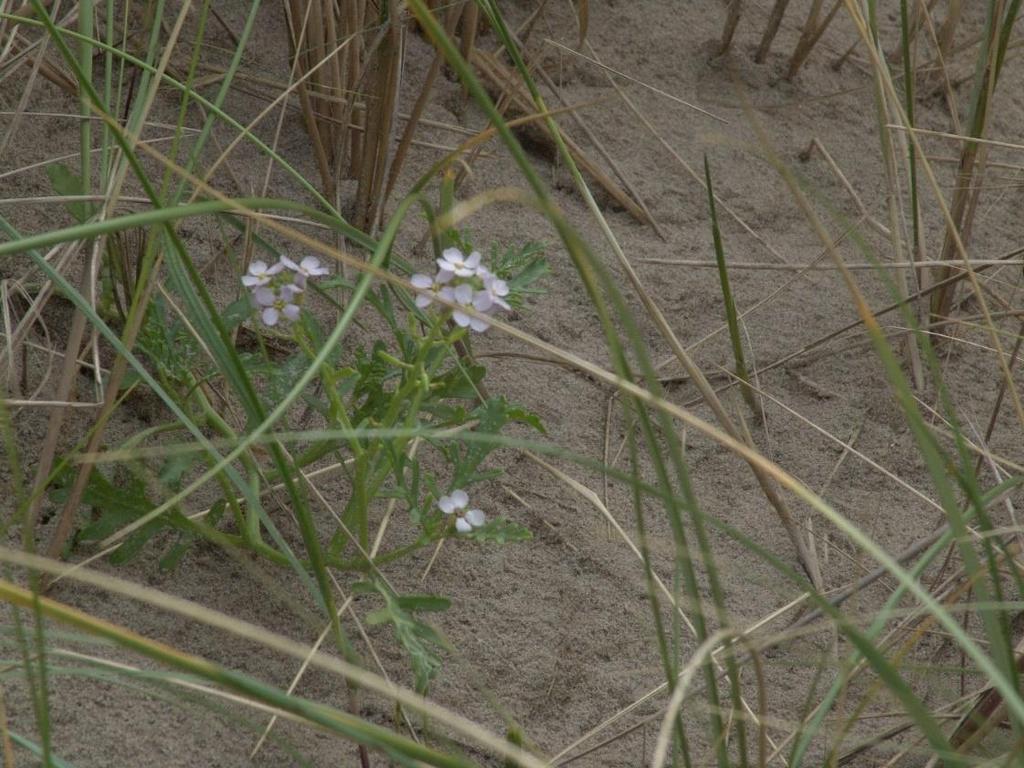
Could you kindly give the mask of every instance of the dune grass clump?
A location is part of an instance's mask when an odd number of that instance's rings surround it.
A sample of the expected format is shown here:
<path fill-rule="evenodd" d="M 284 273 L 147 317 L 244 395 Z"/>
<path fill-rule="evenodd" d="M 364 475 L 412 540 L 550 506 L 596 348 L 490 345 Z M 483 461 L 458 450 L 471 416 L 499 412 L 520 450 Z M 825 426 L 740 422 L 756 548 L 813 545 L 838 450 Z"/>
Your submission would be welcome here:
<path fill-rule="evenodd" d="M 494 2 L 284 2 L 279 19 L 256 1 L 227 9 L 214 1 L 30 3 L 0 9 L 0 78 L 19 83 L 0 154 L 41 119 L 62 119 L 78 150 L 64 155 L 26 136 L 46 158 L 9 174 L 39 172 L 50 192 L 0 199 L 1 431 L 5 457 L 1 591 L 5 664 L 0 681 L 0 752 L 5 766 L 94 764 L 103 757 L 67 740 L 62 707 L 95 681 L 224 720 L 251 745 L 245 755 L 210 755 L 210 764 L 286 754 L 298 764 L 321 764 L 317 738 L 330 736 L 333 765 L 548 766 L 570 764 L 733 765 L 1018 765 L 1024 746 L 1019 497 L 1024 409 L 1017 384 L 1021 343 L 1018 249 L 991 257 L 974 253 L 992 150 L 1021 148 L 988 135 L 1014 71 L 1019 1 L 988 0 L 970 13 L 961 2 L 720 3 L 705 76 L 739 66 L 799 85 L 804 74 L 852 80 L 873 106 L 880 199 L 866 200 L 818 136 L 796 163 L 782 151 L 770 116 L 735 79 L 736 101 L 704 109 L 603 62 L 588 1 L 511 9 Z M 542 599 L 560 600 L 559 561 L 600 540 L 625 556 L 577 576 L 643 585 L 643 618 L 604 626 L 615 657 L 638 636 L 647 652 L 595 721 L 559 723 L 574 737 L 559 749 L 514 697 L 530 670 L 502 668 L 500 685 L 468 660 L 513 665 L 518 617 L 487 601 L 473 569 L 509 569 Z M 595 75 L 637 128 L 697 189 L 701 259 L 649 258 L 623 236 L 679 245 L 588 117 L 605 99 L 574 104 L 564 85 L 582 70 Z M 892 466 L 846 439 L 781 398 L 771 373 L 782 368 L 826 402 L 834 396 L 786 363 L 835 353 L 836 341 L 881 383 L 863 396 L 898 418 Z M 730 201 L 723 146 L 768 175 L 821 253 L 811 264 L 782 258 Z M 801 346 L 766 361 L 758 312 L 814 274 L 832 275 L 848 317 L 803 318 Z M 838 504 L 840 469 L 855 463 L 909 494 L 936 522 L 899 543 L 876 536 L 873 517 L 911 512 Z M 636 85 L 715 131 L 745 130 L 712 135 L 700 174 L 626 91 Z M 231 600 L 214 608 L 181 591 L 211 559 L 234 567 L 286 614 Z M 808 470 L 774 447 L 780 413 L 795 415 L 840 451 Z M 563 503 L 528 504 L 542 479 L 602 522 L 593 541 L 555 518 Z M 605 418 L 601 450 L 544 423 L 596 405 Z M 580 403 L 530 373 L 534 364 L 581 376 L 602 395 Z M 529 658 L 598 674 L 602 662 L 536 641 Z M 253 50 L 275 30 L 287 49 L 274 73 L 253 66 Z M 226 639 L 274 658 L 271 671 L 209 650 Z M 165 614 L 202 642 L 155 636 L 148 612 Z M 920 128 L 930 98 L 949 108 L 950 131 Z M 461 559 L 451 595 L 429 584 L 455 550 Z M 986 374 L 964 385 L 956 358 L 979 354 Z M 552 538 L 564 549 L 544 567 L 528 557 Z M 754 521 L 713 494 L 753 499 Z M 773 292 L 746 277 L 795 273 Z M 751 241 L 779 258 L 767 263 L 742 255 Z M 983 389 L 984 425 L 963 389 Z M 932 139 L 958 146 L 943 169 Z M 113 619 L 88 598 L 95 592 L 118 606 Z M 690 325 L 679 320 L 688 301 L 702 308 Z M 698 272 L 716 275 L 697 303 Z M 460 124 L 434 119 L 442 102 Z M 548 39 L 555 19 L 569 43 Z M 59 97 L 65 113 L 37 106 Z M 574 619 L 549 622 L 572 634 Z"/>

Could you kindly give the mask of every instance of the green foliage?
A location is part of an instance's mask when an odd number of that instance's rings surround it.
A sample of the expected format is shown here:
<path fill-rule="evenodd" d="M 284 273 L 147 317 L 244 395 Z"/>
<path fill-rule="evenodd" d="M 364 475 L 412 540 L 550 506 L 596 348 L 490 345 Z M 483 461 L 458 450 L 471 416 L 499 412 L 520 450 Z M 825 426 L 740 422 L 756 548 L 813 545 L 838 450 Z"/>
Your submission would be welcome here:
<path fill-rule="evenodd" d="M 503 251 L 496 246 L 491 249 L 491 270 L 497 275 L 508 282 L 510 292 L 508 300 L 509 304 L 517 309 L 523 306 L 527 298 L 543 295 L 544 291 L 538 283 L 550 273 L 550 266 L 543 254 L 546 246 L 540 243 L 528 242 L 520 246 L 510 246 Z"/>
<path fill-rule="evenodd" d="M 190 389 L 198 379 L 203 377 L 210 369 L 200 351 L 195 338 L 181 321 L 172 319 L 168 314 L 165 300 L 159 295 L 151 300 L 135 345 L 144 355 L 159 379 L 176 388 Z M 131 371 L 125 378 L 122 388 L 127 388 L 141 380 L 137 373 Z"/>
<path fill-rule="evenodd" d="M 470 411 L 467 418 L 477 421 L 474 432 L 479 435 L 498 435 L 508 424 L 517 423 L 542 433 L 544 428 L 538 416 L 522 407 L 510 403 L 502 396 L 491 398 Z M 488 477 L 480 471 L 480 466 L 495 448 L 494 444 L 483 440 L 475 440 L 471 442 L 446 441 L 437 445 L 452 467 L 451 487 L 465 488 Z"/>
<path fill-rule="evenodd" d="M 46 172 L 55 193 L 60 196 L 67 197 L 73 197 L 82 196 L 85 192 L 82 178 L 69 169 L 66 165 L 59 163 L 51 163 L 46 166 Z M 90 219 L 96 207 L 92 203 L 85 201 L 66 201 L 65 207 L 77 223 L 84 223 Z"/>
<path fill-rule="evenodd" d="M 415 690 L 424 695 L 430 683 L 440 670 L 442 662 L 438 652 L 452 649 L 450 645 L 436 629 L 415 614 L 422 612 L 437 612 L 446 610 L 451 606 L 448 599 L 432 595 L 398 595 L 378 579 L 355 583 L 353 591 L 360 594 L 376 594 L 383 598 L 384 606 L 369 613 L 365 617 L 366 623 L 371 626 L 390 624 L 398 641 L 409 656 L 415 679 Z"/>
<path fill-rule="evenodd" d="M 462 535 L 459 537 L 481 542 L 499 544 L 528 541 L 532 539 L 532 533 L 529 529 L 522 525 L 503 517 L 502 517 L 487 522 L 482 526 Z"/>
<path fill-rule="evenodd" d="M 142 474 L 125 473 L 111 481 L 99 469 L 92 472 L 82 500 L 84 504 L 92 509 L 92 520 L 78 531 L 76 541 L 82 543 L 101 541 L 149 512 L 154 506 L 147 493 L 147 483 Z M 147 524 L 125 539 L 124 543 L 109 555 L 110 562 L 115 565 L 127 563 L 138 555 L 146 544 L 159 533 L 168 531 L 174 534 L 160 562 L 161 569 L 172 570 L 196 541 L 195 528 L 177 510 L 173 510 Z M 158 476 L 150 479 L 152 485 L 162 484 L 170 488 L 179 487 L 184 473 L 191 465 L 191 461 L 169 459 L 163 463 Z M 76 473 L 67 470 L 54 484 L 49 497 L 56 504 L 63 504 L 68 498 L 70 484 Z M 216 524 L 225 509 L 221 502 L 206 518 L 211 526 Z"/>

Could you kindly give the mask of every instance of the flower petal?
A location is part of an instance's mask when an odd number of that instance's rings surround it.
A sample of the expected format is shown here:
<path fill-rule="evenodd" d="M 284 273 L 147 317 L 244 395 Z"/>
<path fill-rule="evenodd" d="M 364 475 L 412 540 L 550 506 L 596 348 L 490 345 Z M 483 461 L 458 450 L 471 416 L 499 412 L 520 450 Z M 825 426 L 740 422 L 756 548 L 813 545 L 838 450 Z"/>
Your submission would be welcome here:
<path fill-rule="evenodd" d="M 481 254 L 477 251 L 473 251 L 465 260 L 465 266 L 471 269 L 475 272 L 480 264 L 481 258 Z"/>
<path fill-rule="evenodd" d="M 456 508 L 451 496 L 442 496 L 438 499 L 437 504 L 444 514 L 452 514 Z"/>
<path fill-rule="evenodd" d="M 485 515 L 481 510 L 477 509 L 467 510 L 463 518 L 473 527 L 480 527 L 484 525 L 485 521 Z"/>
<path fill-rule="evenodd" d="M 465 305 L 471 304 L 473 299 L 473 287 L 467 283 L 463 283 L 455 287 L 454 292 L 454 300 L 460 304 Z"/>
<path fill-rule="evenodd" d="M 276 301 L 277 297 L 276 293 L 273 289 L 266 287 L 258 287 L 253 293 L 253 298 L 258 305 L 264 307 L 269 307 Z"/>
<path fill-rule="evenodd" d="M 296 321 L 300 316 L 301 310 L 299 306 L 295 304 L 286 304 L 282 311 L 283 315 L 290 321 Z"/>
<path fill-rule="evenodd" d="M 268 326 L 275 326 L 277 323 L 279 318 L 279 314 L 277 309 L 273 307 L 266 307 L 262 313 L 262 321 Z"/>
<path fill-rule="evenodd" d="M 415 299 L 415 304 L 418 308 L 423 309 L 427 308 L 432 302 L 432 298 L 430 295 L 423 293 L 425 294 L 418 294 Z"/>
<path fill-rule="evenodd" d="M 467 506 L 469 498 L 467 493 L 461 489 L 454 489 L 451 494 L 452 499 L 458 509 L 462 509 Z"/>
<path fill-rule="evenodd" d="M 279 264 L 283 267 L 285 267 L 293 271 L 299 271 L 299 265 L 297 264 L 288 257 L 282 254 L 279 258 L 280 259 Z"/>
<path fill-rule="evenodd" d="M 475 292 L 472 300 L 472 304 L 475 309 L 480 312 L 485 312 L 489 311 L 494 303 L 494 298 L 488 291 L 484 290 Z"/>
<path fill-rule="evenodd" d="M 460 311 L 457 310 L 452 313 L 452 320 L 460 327 L 467 327 L 472 323 L 472 318 Z"/>
<path fill-rule="evenodd" d="M 469 533 L 472 529 L 472 525 L 463 518 L 457 518 L 455 524 L 456 530 L 461 533 Z"/>
<path fill-rule="evenodd" d="M 428 289 L 433 287 L 434 281 L 427 275 L 420 273 L 415 273 L 410 278 L 410 282 L 415 288 Z"/>
<path fill-rule="evenodd" d="M 318 276 L 327 274 L 329 271 L 326 266 L 321 266 L 319 259 L 314 256 L 308 256 L 303 258 L 300 264 L 300 268 L 307 274 L 311 276 Z"/>
<path fill-rule="evenodd" d="M 490 323 L 485 320 L 474 317 L 469 319 L 469 327 L 474 331 L 479 332 L 483 332 L 489 329 Z"/>

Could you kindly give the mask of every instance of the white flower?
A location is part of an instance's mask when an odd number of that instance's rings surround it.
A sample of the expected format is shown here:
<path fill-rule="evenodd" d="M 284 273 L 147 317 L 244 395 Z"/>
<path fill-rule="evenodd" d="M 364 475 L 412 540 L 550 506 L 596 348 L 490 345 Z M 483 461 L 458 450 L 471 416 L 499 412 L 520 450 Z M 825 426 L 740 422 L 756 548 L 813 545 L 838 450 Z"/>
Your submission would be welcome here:
<path fill-rule="evenodd" d="M 488 271 L 486 274 L 480 275 L 483 280 L 484 290 L 490 298 L 493 304 L 506 310 L 510 310 L 511 308 L 504 298 L 509 294 L 509 288 L 507 282 L 492 274 Z"/>
<path fill-rule="evenodd" d="M 276 326 L 282 317 L 288 321 L 296 321 L 300 315 L 300 307 L 295 302 L 295 298 L 302 290 L 292 284 L 285 284 L 276 291 L 267 287 L 259 287 L 253 293 L 253 298 L 257 306 L 261 307 L 261 318 L 267 326 Z"/>
<path fill-rule="evenodd" d="M 421 309 L 425 308 L 431 304 L 435 295 L 441 290 L 442 286 L 452 280 L 454 273 L 448 270 L 440 269 L 434 279 L 422 273 L 418 273 L 411 276 L 410 281 L 414 288 L 421 289 L 417 294 L 415 301 L 416 306 Z"/>
<path fill-rule="evenodd" d="M 283 254 L 280 258 L 280 264 L 295 273 L 294 281 L 297 286 L 304 288 L 308 277 L 316 277 L 329 274 L 329 269 L 325 266 L 321 265 L 319 259 L 313 256 L 304 257 L 299 263 L 296 263 Z"/>
<path fill-rule="evenodd" d="M 472 277 L 477 275 L 480 267 L 481 257 L 480 253 L 475 250 L 466 257 L 459 249 L 452 247 L 444 250 L 441 257 L 437 262 L 441 270 L 449 271 L 460 277 Z"/>
<path fill-rule="evenodd" d="M 430 306 L 437 297 L 452 305 L 451 319 L 458 326 L 480 332 L 487 330 L 491 324 L 483 315 L 492 314 L 499 309 L 510 310 L 510 304 L 504 299 L 510 292 L 508 284 L 490 271 L 481 261 L 480 252 L 474 251 L 467 257 L 458 248 L 446 248 L 437 262 L 439 270 L 433 278 L 421 273 L 412 275 L 410 281 L 416 294 L 415 305 L 421 309 Z M 474 311 L 474 315 L 468 314 L 469 307 Z"/>
<path fill-rule="evenodd" d="M 453 287 L 445 287 L 438 293 L 441 297 L 452 303 L 466 307 L 471 306 L 479 312 L 487 312 L 491 307 L 492 303 L 487 295 L 481 291 L 475 291 L 470 283 L 463 283 Z M 486 320 L 468 314 L 455 307 L 452 314 L 452 320 L 461 327 L 468 327 L 475 331 L 480 332 L 486 331 L 490 326 Z"/>
<path fill-rule="evenodd" d="M 438 501 L 438 506 L 445 515 L 455 515 L 455 526 L 457 531 L 463 533 L 469 532 L 475 527 L 481 527 L 485 521 L 484 513 L 478 509 L 467 509 L 468 503 L 468 494 L 460 489 L 455 489 L 450 495 L 442 496 Z"/>
<path fill-rule="evenodd" d="M 271 278 L 282 271 L 284 265 L 280 262 L 270 267 L 263 260 L 258 260 L 252 262 L 249 266 L 248 273 L 240 279 L 245 287 L 252 288 L 263 286 L 270 282 Z"/>

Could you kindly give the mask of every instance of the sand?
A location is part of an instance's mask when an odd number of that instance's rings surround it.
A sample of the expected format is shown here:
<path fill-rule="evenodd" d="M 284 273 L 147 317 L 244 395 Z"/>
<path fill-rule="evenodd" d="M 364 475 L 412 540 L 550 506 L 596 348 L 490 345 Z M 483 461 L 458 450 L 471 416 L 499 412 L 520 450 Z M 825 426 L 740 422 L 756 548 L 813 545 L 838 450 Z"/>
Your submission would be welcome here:
<path fill-rule="evenodd" d="M 855 38 L 843 11 L 793 82 L 781 79 L 808 2 L 794 2 L 766 63 L 752 60 L 770 2 L 747 3 L 731 52 L 713 57 L 724 15 L 722 2 L 590 2 L 589 41 L 606 65 L 722 117 L 722 123 L 638 84 L 622 86 L 662 139 L 652 136 L 619 99 L 600 68 L 548 44 L 547 67 L 569 104 L 595 102 L 579 113 L 646 201 L 665 238 L 597 195 L 627 257 L 684 345 L 702 341 L 725 322 L 715 270 L 647 263 L 643 259 L 713 260 L 706 194 L 682 163 L 699 172 L 706 154 L 721 201 L 736 215 L 719 210 L 726 253 L 733 262 L 778 265 L 806 264 L 821 254 L 821 245 L 765 155 L 759 132 L 780 160 L 803 176 L 833 238 L 861 213 L 820 153 L 799 159 L 814 138 L 826 148 L 872 217 L 888 224 L 871 76 L 857 55 L 837 71 L 829 65 Z M 588 731 L 645 696 L 664 682 L 641 563 L 592 502 L 528 458 L 503 450 L 489 460 L 505 475 L 481 488 L 475 501 L 530 528 L 533 541 L 500 547 L 448 542 L 421 584 L 430 551 L 388 569 L 396 587 L 451 596 L 453 606 L 435 622 L 454 647 L 430 693 L 438 702 L 501 733 L 512 718 L 544 756 L 559 754 Z M 926 474 L 877 358 L 856 329 L 761 375 L 766 421 L 752 426 L 758 447 L 893 553 L 941 523 Z M 356 765 L 350 746 L 287 723 L 253 760 L 248 757 L 266 716 L 222 701 L 208 709 L 152 685 L 76 674 L 83 666 L 66 656 L 50 681 L 55 748 L 74 766 L 215 766 Z M 103 571 L 178 595 L 309 643 L 320 633 L 312 605 L 294 606 L 300 588 L 287 575 L 205 545 L 195 548 L 171 574 L 158 570 L 158 546 L 124 568 L 96 564 Z M 624 434 L 617 409 L 607 421 L 609 388 L 583 374 L 521 356 L 532 350 L 495 332 L 475 347 L 489 367 L 488 387 L 540 414 L 552 443 L 600 461 L 608 439 L 614 455 Z M 848 291 L 835 272 L 733 269 L 732 286 L 741 312 L 773 296 L 744 320 L 752 362 L 759 367 L 780 359 L 856 319 Z M 542 219 L 510 205 L 496 205 L 470 220 L 476 240 L 510 245 L 527 237 L 551 244 L 547 293 L 513 318 L 515 326 L 604 366 L 608 362 L 599 328 L 568 258 Z M 277 685 L 287 687 L 298 666 L 290 659 L 127 599 L 64 581 L 51 597 Z M 709 439 L 689 430 L 686 450 L 701 508 L 795 566 L 795 553 L 748 467 Z M 731 617 L 738 627 L 757 623 L 798 596 L 771 568 L 723 534 L 711 533 Z M 820 658 L 831 653 L 831 635 L 827 632 L 778 646 L 764 659 L 771 738 L 780 743 L 801 711 Z M 999 376 L 993 356 L 978 346 L 956 343 L 945 348 L 947 381 L 964 419 L 985 429 Z M 657 695 L 582 744 L 572 755 L 626 732 L 577 761 L 586 766 L 638 766 L 650 757 L 659 721 L 640 723 L 665 701 Z M 1017 171 L 1001 170 L 983 204 L 971 245 L 975 256 L 990 259 L 1016 245 L 1021 197 Z M 3 160 L 4 171 L 77 151 L 73 121 L 41 117 L 21 126 Z M 552 184 L 558 204 L 624 286 L 623 272 L 564 170 L 544 148 L 530 145 L 533 164 Z M 262 13 L 244 68 L 283 80 L 288 65 L 280 7 L 269 3 Z M 813 522 L 828 588 L 842 586 L 860 574 L 868 560 L 840 533 L 818 517 Z M 1013 142 L 1024 111 L 1020 61 L 1012 60 L 999 93 L 989 135 Z M 494 144 L 474 168 L 462 196 L 521 182 L 512 162 Z M 427 117 L 476 129 L 485 123 L 476 108 L 462 109 L 458 85 L 442 79 Z M 280 150 L 312 180 L 317 177 L 300 118 L 291 111 L 282 125 Z M 645 518 L 658 574 L 671 584 L 672 537 L 663 512 L 651 505 Z M 2 678 L 10 727 L 32 738 L 35 727 L 18 669 Z M 261 183 L 263 166 L 242 146 L 217 182 L 229 190 Z M 402 100 L 410 104 L 431 57 L 425 40 L 410 30 Z M 45 411 L 23 409 L 13 419 L 28 468 L 45 430 Z M 547 10 L 533 37 L 575 44 L 575 26 L 561 3 Z M 375 629 L 374 649 L 395 681 L 410 685 L 412 676 L 388 632 Z M 343 706 L 345 693 L 336 678 L 309 672 L 297 688 L 303 696 Z M 17 205 L 10 217 L 26 233 L 68 223 L 59 211 Z M 913 684 L 931 705 L 948 701 L 958 688 L 955 676 L 922 672 Z M 132 434 L 160 416 L 158 407 L 144 402 L 120 411 L 111 439 Z M 637 531 L 627 488 L 612 480 L 607 487 L 607 509 L 631 538 Z M 5 178 L 3 198 L 50 194 L 44 173 L 36 169 Z M 727 339 L 721 331 L 693 351 L 709 376 L 731 363 Z M 51 637 L 52 643 L 149 669 L 156 667 L 118 649 Z M 950 131 L 951 118 L 942 98 L 924 98 L 917 115 L 920 126 Z M 866 623 L 890 586 L 882 581 L 845 607 L 856 621 Z M 185 236 L 201 262 L 217 267 L 216 237 L 190 224 Z M 1021 459 L 1012 419 L 1005 408 L 991 447 L 1011 458 Z M 70 101 L 44 83 L 35 89 L 31 110 L 73 112 Z M 667 396 L 713 422 L 690 383 L 670 381 Z M 890 293 L 871 272 L 855 273 L 871 307 L 888 305 Z M 265 106 L 254 94 L 236 93 L 228 108 L 244 122 Z M 408 184 L 438 157 L 436 150 L 416 149 L 399 184 Z M 566 460 L 557 467 L 602 496 L 603 478 Z M 955 656 L 940 639 L 919 648 L 923 662 L 954 662 Z M 671 352 L 648 320 L 641 324 L 655 361 L 669 360 Z M 941 246 L 941 223 L 930 202 L 924 229 L 930 253 Z M 924 496 L 910 491 L 836 443 L 856 437 L 856 449 Z M 388 706 L 367 696 L 362 714 L 386 725 L 393 717 Z M 400 236 L 399 253 L 426 262 L 411 226 Z M 959 147 L 942 139 L 925 139 L 931 155 L 953 157 Z M 981 9 L 970 8 L 960 31 L 965 40 L 981 27 Z M 47 318 L 56 334 L 66 327 L 68 310 L 56 301 Z M 68 441 L 83 435 L 90 416 L 80 411 L 68 424 Z M 451 145 L 460 137 L 428 126 L 419 137 Z M 274 175 L 271 195 L 298 195 L 293 184 Z M 228 21 L 240 22 L 244 4 L 232 2 L 220 9 Z M 21 275 L 24 261 L 0 263 L 1 278 Z M 847 239 L 837 247 L 848 262 L 865 260 Z M 15 104 L 19 89 L 8 80 L 3 87 L 4 110 Z M 937 164 L 944 193 L 952 186 L 954 166 Z M 162 92 L 157 114 L 173 115 L 173 94 Z M 521 20 L 533 4 L 509 3 L 510 20 Z M 881 764 L 884 748 L 858 759 L 857 765 Z M 722 397 L 735 414 L 743 409 L 732 389 Z M 1013 152 L 993 149 L 991 161 L 1015 162 Z M 567 119 L 562 122 L 586 149 L 594 150 Z M 684 628 L 684 658 L 697 645 Z M 970 63 L 962 57 L 952 69 L 968 75 Z M 889 41 L 897 29 L 893 17 L 884 20 Z M 886 314 L 882 325 L 896 330 L 900 319 Z M 871 706 L 883 712 L 894 705 L 883 697 Z M 754 702 L 757 687 L 747 674 L 747 695 Z M 1019 278 L 1006 269 L 999 273 L 1007 286 Z M 984 344 L 978 332 L 963 331 L 961 337 Z M 41 543 L 50 535 L 51 521 L 37 531 Z M 687 711 L 698 732 L 703 712 Z M 883 238 L 865 228 L 868 241 L 883 246 Z M 638 315 L 643 310 L 634 292 L 626 291 Z M 790 501 L 801 522 L 809 509 Z M 7 658 L 18 655 L 8 634 Z M 956 92 L 966 103 L 969 81 Z M 79 397 L 90 397 L 84 376 Z M 670 361 L 665 376 L 681 373 Z"/>

